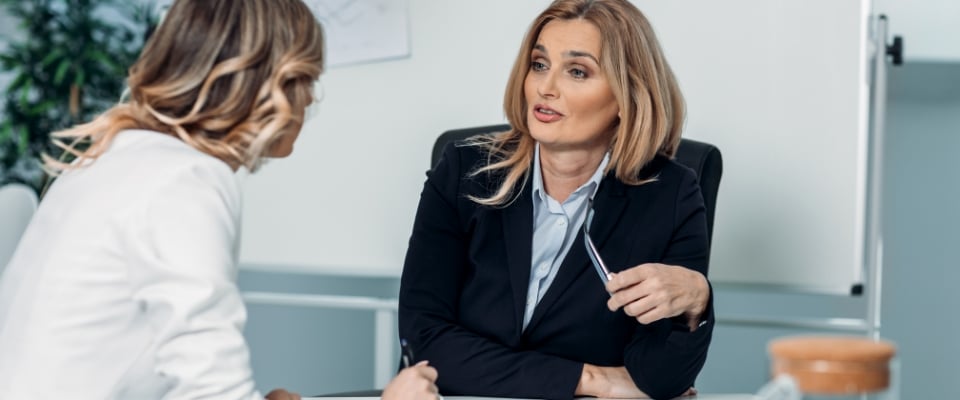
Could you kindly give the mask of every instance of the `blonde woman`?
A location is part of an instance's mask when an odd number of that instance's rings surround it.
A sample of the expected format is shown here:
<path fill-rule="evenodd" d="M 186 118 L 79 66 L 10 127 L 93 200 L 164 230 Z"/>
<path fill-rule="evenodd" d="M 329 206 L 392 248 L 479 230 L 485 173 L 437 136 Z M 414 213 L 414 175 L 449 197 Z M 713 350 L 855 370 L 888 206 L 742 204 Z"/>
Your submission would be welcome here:
<path fill-rule="evenodd" d="M 93 121 L 55 134 L 59 143 L 78 160 L 68 166 L 48 159 L 48 166 L 62 174 L 48 192 L 0 282 L 0 397 L 14 399 L 262 399 L 252 379 L 247 346 L 242 335 L 246 312 L 235 282 L 241 194 L 234 172 L 241 167 L 255 172 L 264 158 L 290 155 L 323 65 L 323 32 L 310 11 L 300 0 L 176 0 L 129 73 L 130 98 Z M 404 370 L 383 394 L 386 399 L 434 399 L 436 371 L 422 364 Z M 297 394 L 278 389 L 266 396 L 271 399 L 299 399 Z"/>
<path fill-rule="evenodd" d="M 522 45 L 506 89 L 504 110 L 513 130 L 446 148 L 438 165 L 427 175 L 400 283 L 399 333 L 441 373 L 437 383 L 443 394 L 559 399 L 587 396 L 606 398 L 670 398 L 690 392 L 706 357 L 713 326 L 711 291 L 705 275 L 708 259 L 705 207 L 694 173 L 672 160 L 680 139 L 684 110 L 681 93 L 648 21 L 628 0 L 557 0 L 533 22 Z M 612 272 L 596 274 L 585 243 L 587 233 L 597 247 L 597 256 Z"/>

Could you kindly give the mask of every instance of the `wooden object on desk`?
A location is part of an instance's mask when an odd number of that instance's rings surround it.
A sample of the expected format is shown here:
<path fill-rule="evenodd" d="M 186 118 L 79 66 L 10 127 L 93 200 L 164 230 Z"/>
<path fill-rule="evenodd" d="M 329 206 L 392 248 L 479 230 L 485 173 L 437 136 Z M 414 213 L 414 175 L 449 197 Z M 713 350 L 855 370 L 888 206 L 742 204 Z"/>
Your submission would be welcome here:
<path fill-rule="evenodd" d="M 771 359 L 771 373 L 775 377 L 786 373 L 796 380 L 802 392 L 808 394 L 854 394 L 875 392 L 886 389 L 890 383 L 890 361 L 895 354 L 895 347 L 891 342 L 877 341 L 862 337 L 828 336 L 797 336 L 771 340 L 768 349 Z"/>

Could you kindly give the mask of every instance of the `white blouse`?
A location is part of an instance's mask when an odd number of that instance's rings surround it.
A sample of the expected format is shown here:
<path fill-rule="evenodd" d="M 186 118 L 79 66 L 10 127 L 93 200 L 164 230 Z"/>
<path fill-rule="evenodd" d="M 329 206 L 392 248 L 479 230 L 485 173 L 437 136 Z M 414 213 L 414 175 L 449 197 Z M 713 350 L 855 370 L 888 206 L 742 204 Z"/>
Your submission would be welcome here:
<path fill-rule="evenodd" d="M 110 149 L 91 165 L 64 173 L 49 190 L 0 280 L 0 399 L 237 399 L 264 398 L 254 389 L 247 345 L 241 333 L 247 316 L 236 283 L 241 194 L 236 175 L 226 163 L 199 151 L 173 137 L 149 131 L 124 131 L 117 136 Z"/>

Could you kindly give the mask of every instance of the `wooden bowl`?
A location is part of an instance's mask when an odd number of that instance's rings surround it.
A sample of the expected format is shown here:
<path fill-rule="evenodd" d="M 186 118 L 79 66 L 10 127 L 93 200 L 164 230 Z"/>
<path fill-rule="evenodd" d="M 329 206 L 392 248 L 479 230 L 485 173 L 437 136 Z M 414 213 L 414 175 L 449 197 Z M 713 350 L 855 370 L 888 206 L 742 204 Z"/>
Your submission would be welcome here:
<path fill-rule="evenodd" d="M 868 393 L 884 390 L 889 386 L 890 376 L 889 362 L 895 354 L 895 347 L 891 342 L 877 341 L 862 337 L 830 336 L 797 336 L 777 339 L 769 342 L 768 349 L 771 360 L 771 373 L 775 377 L 786 373 L 796 380 L 802 392 L 808 394 L 819 394 L 840 395 Z"/>

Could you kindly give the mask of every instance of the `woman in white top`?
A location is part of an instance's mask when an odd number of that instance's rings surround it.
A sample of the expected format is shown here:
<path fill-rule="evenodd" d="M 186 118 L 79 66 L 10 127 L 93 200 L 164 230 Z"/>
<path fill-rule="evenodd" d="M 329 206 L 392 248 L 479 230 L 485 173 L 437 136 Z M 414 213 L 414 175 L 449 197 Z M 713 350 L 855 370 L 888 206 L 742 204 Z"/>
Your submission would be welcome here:
<path fill-rule="evenodd" d="M 47 165 L 61 174 L 43 201 L 0 281 L 0 399 L 242 399 L 263 398 L 255 389 L 242 330 L 246 312 L 236 285 L 241 192 L 234 174 L 241 166 L 255 172 L 264 157 L 289 156 L 302 125 L 305 108 L 313 101 L 312 88 L 322 69 L 323 39 L 319 24 L 301 0 L 176 0 L 129 73 L 130 101 L 113 107 L 93 121 L 55 134 L 58 142 L 79 159 L 69 166 L 47 159 Z M 404 370 L 385 390 L 384 399 L 436 399 L 436 371 L 423 363 Z M 266 396 L 271 399 L 299 399 L 296 394 L 277 389 Z"/>

